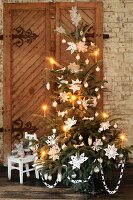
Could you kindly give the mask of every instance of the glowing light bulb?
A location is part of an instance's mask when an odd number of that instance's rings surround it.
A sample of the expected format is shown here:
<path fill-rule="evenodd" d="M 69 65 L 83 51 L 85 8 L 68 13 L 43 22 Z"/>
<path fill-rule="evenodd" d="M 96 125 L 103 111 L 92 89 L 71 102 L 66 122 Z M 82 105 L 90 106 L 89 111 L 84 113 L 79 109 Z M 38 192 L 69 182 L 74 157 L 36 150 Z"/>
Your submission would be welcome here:
<path fill-rule="evenodd" d="M 44 160 L 44 158 L 46 155 L 46 151 L 43 149 L 41 149 L 40 154 L 41 159 Z"/>
<path fill-rule="evenodd" d="M 57 63 L 56 62 L 52 57 L 51 57 L 50 56 L 49 60 L 52 65 Z"/>

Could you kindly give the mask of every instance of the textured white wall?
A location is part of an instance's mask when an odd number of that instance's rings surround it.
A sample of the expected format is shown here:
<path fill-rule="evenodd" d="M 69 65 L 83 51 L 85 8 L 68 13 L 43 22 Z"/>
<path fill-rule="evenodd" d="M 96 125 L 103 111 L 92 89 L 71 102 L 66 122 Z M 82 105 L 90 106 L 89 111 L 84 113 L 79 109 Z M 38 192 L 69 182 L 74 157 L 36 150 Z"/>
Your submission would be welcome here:
<path fill-rule="evenodd" d="M 127 133 L 128 137 L 128 144 L 133 144 L 133 13 L 133 0 L 100 0 L 103 2 L 104 10 L 104 33 L 108 33 L 110 35 L 110 39 L 104 40 L 104 76 L 107 77 L 108 82 L 107 86 L 110 91 L 104 94 L 104 106 L 105 110 L 114 115 L 114 117 L 120 117 L 119 124 L 122 129 Z M 4 2 L 12 3 L 19 2 L 19 3 L 26 2 L 49 2 L 46 0 L 0 0 L 0 34 L 2 34 L 3 27 L 2 24 L 2 7 Z M 4 42 L 0 41 L 0 111 L 3 105 L 2 90 L 2 73 L 3 69 L 2 60 L 2 46 Z M 0 132 L 0 158 L 2 154 L 2 146 L 3 144 L 2 135 Z M 0 112 L 0 126 L 2 126 L 2 116 Z M 74 1 L 67 1 L 59 0 L 62 2 L 76 2 Z M 87 0 L 80 0 L 80 2 L 84 2 Z M 95 0 L 91 1 L 96 2 Z"/>

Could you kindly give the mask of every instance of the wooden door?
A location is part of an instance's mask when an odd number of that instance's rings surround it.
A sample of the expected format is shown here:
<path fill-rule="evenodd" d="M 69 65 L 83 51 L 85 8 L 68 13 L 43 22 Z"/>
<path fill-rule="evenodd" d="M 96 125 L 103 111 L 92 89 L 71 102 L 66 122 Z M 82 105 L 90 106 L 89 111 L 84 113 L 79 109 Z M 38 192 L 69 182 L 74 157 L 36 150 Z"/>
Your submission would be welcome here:
<path fill-rule="evenodd" d="M 12 129 L 13 122 L 20 117 L 25 123 L 31 121 L 33 125 L 37 125 L 37 120 L 33 116 L 33 114 L 38 114 L 42 115 L 42 105 L 47 98 L 47 92 L 44 85 L 45 75 L 45 69 L 51 67 L 46 58 L 50 56 L 55 56 L 58 61 L 63 62 L 67 59 L 71 59 L 70 54 L 68 56 L 64 47 L 61 42 L 61 38 L 55 34 L 54 30 L 61 22 L 65 24 L 67 28 L 71 31 L 73 27 L 70 22 L 69 11 L 75 4 L 73 3 L 22 3 L 16 4 L 4 4 L 4 64 L 4 116 L 3 120 L 4 126 L 4 162 L 6 162 L 8 154 L 9 154 L 15 143 L 15 137 L 18 139 Z M 77 3 L 78 8 L 85 22 L 89 23 L 94 22 L 94 40 L 101 50 L 102 48 L 102 5 L 100 1 L 96 3 Z"/>

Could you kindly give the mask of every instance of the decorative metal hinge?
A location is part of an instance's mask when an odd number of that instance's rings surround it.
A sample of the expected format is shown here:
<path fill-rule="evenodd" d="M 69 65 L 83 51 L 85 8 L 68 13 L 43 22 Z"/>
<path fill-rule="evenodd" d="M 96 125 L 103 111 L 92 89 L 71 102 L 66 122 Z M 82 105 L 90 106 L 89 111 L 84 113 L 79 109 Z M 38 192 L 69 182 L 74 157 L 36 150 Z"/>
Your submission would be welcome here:
<path fill-rule="evenodd" d="M 19 47 L 21 47 L 25 42 L 29 44 L 31 44 L 33 40 L 34 40 L 39 36 L 35 33 L 31 31 L 33 30 L 29 29 L 25 31 L 20 25 L 19 27 L 15 28 L 14 27 L 14 32 L 16 33 L 12 34 L 12 40 L 14 40 L 14 43 L 12 43 Z"/>

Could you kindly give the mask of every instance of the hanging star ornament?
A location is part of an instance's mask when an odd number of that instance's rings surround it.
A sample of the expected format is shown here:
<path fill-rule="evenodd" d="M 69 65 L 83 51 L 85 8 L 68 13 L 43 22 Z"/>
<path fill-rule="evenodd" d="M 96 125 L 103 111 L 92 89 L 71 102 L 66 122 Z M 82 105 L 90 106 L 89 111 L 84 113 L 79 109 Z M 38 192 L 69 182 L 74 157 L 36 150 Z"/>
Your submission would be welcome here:
<path fill-rule="evenodd" d="M 68 68 L 71 72 L 72 73 L 76 73 L 80 71 L 80 66 L 78 65 L 74 62 L 72 64 L 71 62 L 68 66 Z"/>
<path fill-rule="evenodd" d="M 84 153 L 83 153 L 79 156 L 76 154 L 75 156 L 71 156 L 71 161 L 69 161 L 69 164 L 71 164 L 73 169 L 77 169 L 76 168 L 80 169 L 80 165 L 85 162 L 88 158 L 87 156 L 86 158 Z"/>
<path fill-rule="evenodd" d="M 86 42 L 79 41 L 81 42 L 77 43 L 77 48 L 78 52 L 83 52 L 81 53 L 87 52 L 87 50 L 88 46 L 84 43 Z"/>
<path fill-rule="evenodd" d="M 65 92 L 61 92 L 59 97 L 61 98 L 59 99 L 63 102 L 64 102 L 68 101 L 69 97 L 67 93 L 64 91 Z"/>
<path fill-rule="evenodd" d="M 74 115 L 72 118 L 69 118 L 65 121 L 64 122 L 66 125 L 68 130 L 70 130 L 72 126 L 76 124 L 77 122 L 78 121 L 74 119 Z"/>
<path fill-rule="evenodd" d="M 48 136 L 48 140 L 46 140 L 46 142 L 48 145 L 49 146 L 55 145 L 57 143 L 58 139 L 59 138 L 54 136 L 56 135 L 54 134 L 50 136 Z"/>
<path fill-rule="evenodd" d="M 73 52 L 74 53 L 77 49 L 77 47 L 75 43 L 71 42 L 67 42 L 67 44 L 70 46 L 65 50 L 70 50 L 72 55 Z"/>
<path fill-rule="evenodd" d="M 110 160 L 111 158 L 115 159 L 117 155 L 120 155 L 117 153 L 117 149 L 113 143 L 113 145 L 109 145 L 108 143 L 108 147 L 103 150 L 106 152 L 105 154 Z"/>
<path fill-rule="evenodd" d="M 73 24 L 77 27 L 81 19 L 80 13 L 79 15 L 76 5 L 74 8 L 73 6 L 71 10 L 69 10 L 72 23 Z"/>
<path fill-rule="evenodd" d="M 80 85 L 82 81 L 79 81 L 79 79 L 74 80 L 76 81 L 72 80 L 72 84 L 70 84 L 69 89 L 73 90 L 73 93 L 75 93 L 75 92 L 80 90 L 81 86 L 82 85 Z"/>
<path fill-rule="evenodd" d="M 109 122 L 110 121 L 108 121 L 100 123 L 100 125 L 99 132 L 109 129 L 110 125 L 111 126 Z"/>

